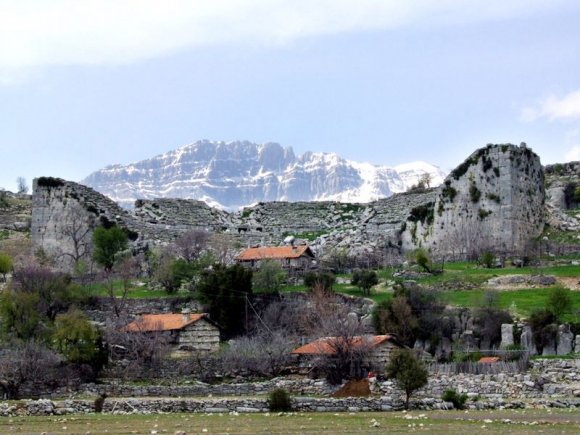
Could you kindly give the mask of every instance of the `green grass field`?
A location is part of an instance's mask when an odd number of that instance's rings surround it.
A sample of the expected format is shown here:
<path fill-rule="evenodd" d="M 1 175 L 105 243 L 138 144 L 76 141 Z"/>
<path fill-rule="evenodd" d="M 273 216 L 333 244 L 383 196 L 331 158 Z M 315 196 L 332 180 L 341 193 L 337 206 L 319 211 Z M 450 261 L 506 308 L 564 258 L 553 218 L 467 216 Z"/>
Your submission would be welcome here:
<path fill-rule="evenodd" d="M 451 306 L 466 307 L 475 307 L 480 306 L 487 290 L 483 288 L 483 284 L 491 278 L 506 275 L 526 274 L 530 275 L 535 274 L 552 275 L 559 277 L 580 278 L 580 266 L 572 265 L 565 265 L 549 266 L 540 268 L 534 267 L 491 269 L 482 268 L 473 263 L 459 262 L 455 263 L 446 263 L 443 274 L 416 279 L 419 284 L 428 287 L 432 286 L 449 289 L 440 293 L 442 302 Z M 544 308 L 552 287 L 541 288 L 523 289 L 504 291 L 498 291 L 499 306 L 504 309 L 515 308 L 515 312 L 521 316 L 527 316 L 536 309 Z M 372 290 L 369 297 L 377 303 L 392 298 L 392 292 L 385 287 L 384 282 L 393 279 L 394 269 L 383 269 L 378 272 L 381 283 Z M 576 322 L 580 321 L 580 292 L 576 291 L 571 293 L 572 303 L 569 314 L 565 315 L 564 320 Z M 361 290 L 349 284 L 335 284 L 334 291 L 358 297 L 364 296 Z M 302 285 L 284 287 L 283 292 L 302 291 L 307 291 L 306 287 Z M 340 278 L 349 280 L 349 275 L 341 274 Z M 462 289 L 470 286 L 469 290 Z"/>
<path fill-rule="evenodd" d="M 407 412 L 324 413 L 256 414 L 174 414 L 152 415 L 72 415 L 68 416 L 0 418 L 0 433 L 7 434 L 11 433 L 92 434 L 174 434 L 179 432 L 188 434 L 209 433 L 255 434 L 260 433 L 324 433 L 328 434 L 351 433 L 393 433 L 414 432 L 458 434 L 473 433 L 577 433 L 580 429 L 580 412 L 572 410 L 533 409 L 529 410 L 460 411 Z"/>
<path fill-rule="evenodd" d="M 449 305 L 463 307 L 475 307 L 480 305 L 486 291 L 482 284 L 491 278 L 504 275 L 521 274 L 536 274 L 553 275 L 557 277 L 580 277 L 580 266 L 571 265 L 557 266 L 551 266 L 540 268 L 531 267 L 517 268 L 487 269 L 479 267 L 475 263 L 459 262 L 446 264 L 443 274 L 421 278 L 416 280 L 421 285 L 449 289 L 441 293 L 442 302 Z M 504 291 L 498 291 L 498 298 L 500 307 L 505 309 L 514 308 L 517 314 L 525 317 L 535 310 L 545 306 L 551 288 L 535 288 Z M 377 303 L 392 298 L 392 293 L 385 285 L 385 280 L 393 280 L 393 269 L 383 269 L 378 272 L 380 279 L 380 284 L 373 289 L 369 297 Z M 162 290 L 150 290 L 147 285 L 142 286 L 131 286 L 128 294 L 128 298 L 155 298 L 170 297 Z M 576 322 L 580 321 L 580 292 L 572 292 L 572 306 L 569 313 L 565 316 L 564 320 Z M 336 292 L 358 297 L 364 297 L 363 293 L 359 288 L 347 283 L 341 283 L 334 286 Z M 104 284 L 97 283 L 85 286 L 84 290 L 88 295 L 97 296 L 107 296 L 108 292 Z M 303 284 L 283 287 L 281 292 L 304 292 L 308 289 Z M 123 292 L 122 281 L 116 281 L 114 287 L 115 295 L 121 296 Z M 351 276 L 344 274 L 337 276 L 344 280 L 348 280 Z M 469 290 L 462 289 L 470 286 Z"/>

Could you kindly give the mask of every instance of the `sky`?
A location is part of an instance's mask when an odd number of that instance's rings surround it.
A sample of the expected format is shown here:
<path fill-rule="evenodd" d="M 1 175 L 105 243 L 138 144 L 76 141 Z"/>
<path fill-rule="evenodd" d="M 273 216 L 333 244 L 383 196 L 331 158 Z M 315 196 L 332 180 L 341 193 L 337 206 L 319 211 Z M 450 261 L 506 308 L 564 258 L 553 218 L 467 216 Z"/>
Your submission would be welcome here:
<path fill-rule="evenodd" d="M 0 188 L 15 190 L 17 177 L 24 177 L 30 186 L 34 177 L 51 176 L 77 181 L 110 164 L 124 164 L 145 159 L 202 139 L 221 141 L 247 140 L 258 143 L 276 142 L 300 154 L 306 151 L 335 152 L 348 159 L 392 166 L 421 159 L 449 171 L 474 150 L 489 143 L 527 143 L 546 164 L 580 159 L 580 2 L 573 0 L 145 0 L 0 0 Z"/>

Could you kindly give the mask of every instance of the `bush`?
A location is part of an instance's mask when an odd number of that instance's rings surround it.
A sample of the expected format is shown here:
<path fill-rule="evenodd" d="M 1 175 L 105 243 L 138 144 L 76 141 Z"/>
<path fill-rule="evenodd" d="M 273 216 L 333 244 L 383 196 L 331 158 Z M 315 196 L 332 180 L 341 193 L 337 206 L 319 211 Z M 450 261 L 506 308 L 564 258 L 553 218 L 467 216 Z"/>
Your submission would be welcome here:
<path fill-rule="evenodd" d="M 287 412 L 292 410 L 291 396 L 288 391 L 282 388 L 277 388 L 269 392 L 267 402 L 270 411 L 277 412 Z"/>
<path fill-rule="evenodd" d="M 309 272 L 304 275 L 304 285 L 310 289 L 308 290 L 313 290 L 317 286 L 321 287 L 325 291 L 331 292 L 334 284 L 336 280 L 335 275 L 330 272 L 321 272 L 317 273 L 313 272 Z"/>
<path fill-rule="evenodd" d="M 495 257 L 493 253 L 489 251 L 485 251 L 480 255 L 479 260 L 478 258 L 480 264 L 489 269 L 493 267 L 494 263 Z"/>
<path fill-rule="evenodd" d="M 469 189 L 469 192 L 471 200 L 473 203 L 477 203 L 479 200 L 481 196 L 481 191 L 479 190 L 474 182 L 472 182 Z"/>
<path fill-rule="evenodd" d="M 550 292 L 546 306 L 548 310 L 552 313 L 556 321 L 558 322 L 562 321 L 563 315 L 570 311 L 572 304 L 571 290 L 561 287 L 555 287 Z"/>
<path fill-rule="evenodd" d="M 11 257 L 7 254 L 0 252 L 0 275 L 2 275 L 4 282 L 6 279 L 6 274 L 8 274 L 12 269 L 13 265 Z"/>
<path fill-rule="evenodd" d="M 455 390 L 447 389 L 442 396 L 442 400 L 446 402 L 450 402 L 454 404 L 455 409 L 464 409 L 465 404 L 468 398 L 467 394 L 458 394 Z"/>

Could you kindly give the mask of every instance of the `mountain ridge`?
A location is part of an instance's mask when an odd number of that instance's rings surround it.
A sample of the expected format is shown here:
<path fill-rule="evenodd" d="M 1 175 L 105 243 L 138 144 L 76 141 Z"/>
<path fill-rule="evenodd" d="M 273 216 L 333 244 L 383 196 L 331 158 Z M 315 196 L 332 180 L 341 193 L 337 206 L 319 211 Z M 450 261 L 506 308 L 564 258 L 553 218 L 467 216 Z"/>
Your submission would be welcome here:
<path fill-rule="evenodd" d="M 326 153 L 309 151 L 297 156 L 291 147 L 285 147 L 273 142 L 258 144 L 247 141 L 237 141 L 229 142 L 201 140 L 153 157 L 125 165 L 118 164 L 110 165 L 89 175 L 81 182 L 108 196 L 122 205 L 131 207 L 136 199 L 151 199 L 160 197 L 197 199 L 219 208 L 232 210 L 262 201 L 331 201 L 364 203 L 405 191 L 428 172 L 432 186 L 440 184 L 447 175 L 439 168 L 424 162 L 415 162 L 398 166 L 401 173 L 395 168 L 348 160 L 335 153 Z"/>

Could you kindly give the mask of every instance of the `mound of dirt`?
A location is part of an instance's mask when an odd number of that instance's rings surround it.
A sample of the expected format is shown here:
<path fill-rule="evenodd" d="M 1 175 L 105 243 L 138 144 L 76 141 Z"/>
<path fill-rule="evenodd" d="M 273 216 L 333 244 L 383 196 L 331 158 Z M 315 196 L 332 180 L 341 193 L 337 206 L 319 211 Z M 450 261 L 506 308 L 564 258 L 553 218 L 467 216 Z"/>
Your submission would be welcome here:
<path fill-rule="evenodd" d="M 345 385 L 335 392 L 332 396 L 336 398 L 351 397 L 368 397 L 371 393 L 369 385 L 369 381 L 366 379 L 362 379 L 360 380 L 349 380 Z"/>

